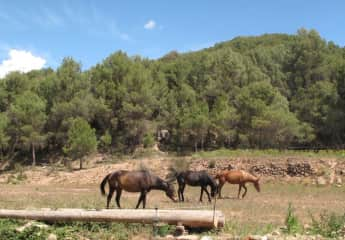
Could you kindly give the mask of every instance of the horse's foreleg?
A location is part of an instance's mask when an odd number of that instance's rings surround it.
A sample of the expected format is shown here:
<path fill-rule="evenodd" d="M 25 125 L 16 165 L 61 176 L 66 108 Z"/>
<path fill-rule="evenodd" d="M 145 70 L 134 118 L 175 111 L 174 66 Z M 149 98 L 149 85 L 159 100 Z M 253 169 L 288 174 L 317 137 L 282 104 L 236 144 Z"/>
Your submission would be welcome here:
<path fill-rule="evenodd" d="M 247 186 L 246 188 L 245 184 L 243 184 L 243 189 L 244 187 L 245 191 L 242 196 L 242 198 L 244 198 L 247 192 Z"/>
<path fill-rule="evenodd" d="M 143 198 L 143 192 L 141 192 L 138 202 L 136 206 L 136 208 L 137 210 Z"/>
<path fill-rule="evenodd" d="M 206 193 L 208 197 L 209 202 L 211 202 L 211 200 L 209 192 L 208 191 L 206 186 L 204 189 L 204 190 Z"/>
<path fill-rule="evenodd" d="M 117 189 L 116 194 L 116 203 L 119 209 L 120 208 L 121 208 L 120 204 L 120 200 L 122 192 L 122 189 Z"/>
<path fill-rule="evenodd" d="M 204 189 L 205 188 L 201 187 L 200 200 L 201 203 L 202 201 L 202 200 Z"/>
<path fill-rule="evenodd" d="M 182 201 L 182 190 L 180 185 L 179 184 L 178 191 L 178 197 L 179 201 Z"/>
<path fill-rule="evenodd" d="M 109 209 L 109 205 L 112 197 L 115 189 L 111 187 L 110 186 L 109 191 L 107 198 L 107 207 L 105 208 Z"/>
<path fill-rule="evenodd" d="M 242 184 L 239 184 L 238 197 L 239 200 L 240 198 L 240 191 L 241 193 Z"/>
<path fill-rule="evenodd" d="M 179 186 L 179 192 L 180 196 L 179 194 L 179 200 L 183 202 L 184 202 L 184 194 L 185 184 L 181 184 L 183 185 Z M 180 198 L 181 196 L 181 200 Z"/>

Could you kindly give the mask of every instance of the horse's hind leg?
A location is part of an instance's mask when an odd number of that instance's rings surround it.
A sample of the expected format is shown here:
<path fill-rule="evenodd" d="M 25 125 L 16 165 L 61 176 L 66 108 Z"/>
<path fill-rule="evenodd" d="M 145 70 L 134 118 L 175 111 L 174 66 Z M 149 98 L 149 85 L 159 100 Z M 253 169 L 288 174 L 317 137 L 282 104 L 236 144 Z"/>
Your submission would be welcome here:
<path fill-rule="evenodd" d="M 243 189 L 244 187 L 245 191 L 242 196 L 242 198 L 244 198 L 247 192 L 247 186 L 246 188 L 245 184 L 243 184 Z"/>
<path fill-rule="evenodd" d="M 241 193 L 242 184 L 239 184 L 238 197 L 239 200 L 240 198 L 240 191 Z"/>
<path fill-rule="evenodd" d="M 118 208 L 121 208 L 120 204 L 120 200 L 122 192 L 122 189 L 117 189 L 116 192 L 116 203 Z"/>
<path fill-rule="evenodd" d="M 109 209 L 109 205 L 112 197 L 115 189 L 111 187 L 110 186 L 109 191 L 107 198 L 107 209 Z"/>

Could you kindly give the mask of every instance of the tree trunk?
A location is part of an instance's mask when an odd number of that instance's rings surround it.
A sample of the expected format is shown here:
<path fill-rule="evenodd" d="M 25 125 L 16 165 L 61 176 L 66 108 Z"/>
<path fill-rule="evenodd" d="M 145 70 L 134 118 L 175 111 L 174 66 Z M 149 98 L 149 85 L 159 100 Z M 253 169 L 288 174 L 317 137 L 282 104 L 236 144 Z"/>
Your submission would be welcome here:
<path fill-rule="evenodd" d="M 32 166 L 35 166 L 36 165 L 36 161 L 35 148 L 34 144 L 32 144 L 32 158 L 33 162 L 32 160 Z"/>
<path fill-rule="evenodd" d="M 156 219 L 160 222 L 171 224 L 181 224 L 185 226 L 197 227 L 220 228 L 224 226 L 225 218 L 221 211 L 201 210 L 166 210 L 160 209 L 156 210 L 152 209 L 124 209 L 102 210 L 65 209 L 53 210 L 14 210 L 0 209 L 0 218 L 29 219 L 53 222 L 56 221 L 81 221 L 110 222 L 146 223 L 149 224 L 155 223 Z"/>
<path fill-rule="evenodd" d="M 195 141 L 194 144 L 195 152 L 199 151 L 198 150 L 197 145 L 197 141 Z"/>
<path fill-rule="evenodd" d="M 84 168 L 83 167 L 83 157 L 81 157 L 80 160 L 80 169 Z"/>
<path fill-rule="evenodd" d="M 204 151 L 204 136 L 202 136 L 201 139 L 201 151 Z"/>

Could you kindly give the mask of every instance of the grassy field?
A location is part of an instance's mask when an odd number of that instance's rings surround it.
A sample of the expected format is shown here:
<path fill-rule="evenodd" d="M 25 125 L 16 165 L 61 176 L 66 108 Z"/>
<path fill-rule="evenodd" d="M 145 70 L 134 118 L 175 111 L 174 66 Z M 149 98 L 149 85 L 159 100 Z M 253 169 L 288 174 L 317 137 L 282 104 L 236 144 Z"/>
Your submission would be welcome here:
<path fill-rule="evenodd" d="M 317 151 L 305 150 L 281 150 L 273 149 L 261 150 L 247 149 L 249 150 L 243 149 L 236 150 L 222 149 L 212 151 L 203 151 L 192 154 L 192 157 L 197 158 L 211 158 L 234 157 L 282 157 L 315 158 L 320 158 L 324 157 L 329 158 L 345 159 L 345 150 L 321 150 Z"/>
<path fill-rule="evenodd" d="M 257 193 L 252 186 L 248 185 L 248 193 L 245 199 L 240 200 L 235 198 L 237 194 L 237 186 L 233 185 L 226 185 L 223 190 L 224 199 L 217 200 L 217 209 L 222 210 L 226 217 L 227 223 L 223 231 L 238 235 L 245 235 L 249 233 L 265 233 L 283 225 L 289 203 L 294 207 L 297 216 L 303 224 L 310 223 L 311 219 L 311 215 L 316 216 L 323 212 L 328 212 L 345 213 L 345 187 L 335 187 L 331 186 L 319 187 L 312 185 L 294 184 L 280 183 L 267 183 L 262 186 L 262 193 Z M 64 185 L 49 186 L 21 185 L 7 185 L 1 185 L 0 198 L 0 208 L 18 209 L 31 208 L 84 208 L 97 209 L 104 208 L 106 199 L 99 194 L 99 185 L 88 186 L 78 185 L 80 186 Z M 185 193 L 186 203 L 173 203 L 167 198 L 163 192 L 153 191 L 148 195 L 147 204 L 147 208 L 186 209 L 212 209 L 212 205 L 206 201 L 206 195 L 203 204 L 198 201 L 200 192 L 200 188 L 187 187 Z M 116 230 L 120 233 L 119 229 L 122 229 L 123 235 L 113 239 L 126 239 L 130 236 L 128 234 L 150 233 L 152 227 L 145 227 L 141 225 L 105 224 L 96 224 L 92 227 L 80 223 L 76 228 L 81 228 L 84 233 L 80 233 L 88 236 L 93 235 L 92 239 L 97 239 L 100 235 L 91 231 L 98 230 L 106 235 L 101 235 L 102 239 L 112 239 L 106 232 L 110 233 Z M 137 202 L 138 194 L 128 193 L 124 192 L 122 196 L 122 206 L 125 208 L 133 208 Z M 71 227 L 69 224 L 56 226 L 58 231 L 59 228 Z M 113 198 L 112 207 L 115 206 Z"/>

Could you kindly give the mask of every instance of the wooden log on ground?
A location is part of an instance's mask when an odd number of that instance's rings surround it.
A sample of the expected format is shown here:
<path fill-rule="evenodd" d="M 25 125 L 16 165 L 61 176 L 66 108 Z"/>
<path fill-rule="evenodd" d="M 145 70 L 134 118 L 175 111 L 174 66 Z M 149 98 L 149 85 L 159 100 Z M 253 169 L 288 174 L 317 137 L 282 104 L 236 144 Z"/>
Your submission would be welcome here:
<path fill-rule="evenodd" d="M 181 224 L 185 226 L 194 227 L 217 228 L 223 227 L 225 222 L 225 218 L 221 211 L 201 210 L 167 210 L 157 209 L 159 210 L 151 209 L 123 209 L 101 210 L 68 209 L 62 209 L 52 210 L 48 209 L 34 210 L 14 210 L 0 209 L 0 218 L 5 218 L 26 219 L 48 221 L 54 222 L 63 221 L 112 222 L 143 223 L 151 224 L 152 223 L 161 222 L 173 225 Z"/>

